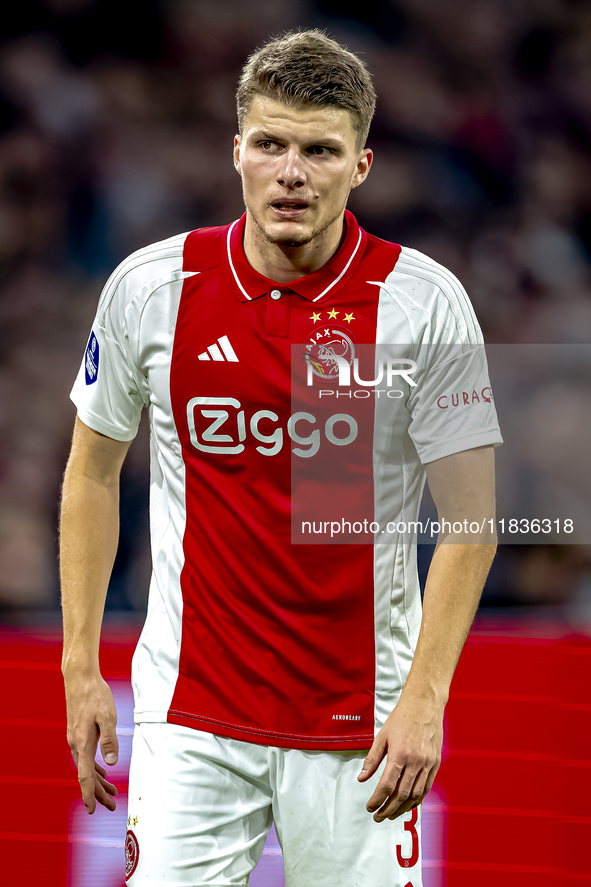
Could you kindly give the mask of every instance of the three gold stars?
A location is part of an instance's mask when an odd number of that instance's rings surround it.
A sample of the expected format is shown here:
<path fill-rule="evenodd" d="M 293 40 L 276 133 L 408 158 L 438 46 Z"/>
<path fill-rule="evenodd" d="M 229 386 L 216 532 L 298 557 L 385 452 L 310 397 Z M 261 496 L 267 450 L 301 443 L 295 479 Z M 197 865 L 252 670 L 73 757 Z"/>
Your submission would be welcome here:
<path fill-rule="evenodd" d="M 328 319 L 337 319 L 340 312 L 333 308 L 327 312 Z M 322 312 L 314 312 L 309 319 L 316 323 L 321 320 Z M 353 313 L 345 313 L 344 320 L 345 321 L 350 324 L 355 318 Z"/>

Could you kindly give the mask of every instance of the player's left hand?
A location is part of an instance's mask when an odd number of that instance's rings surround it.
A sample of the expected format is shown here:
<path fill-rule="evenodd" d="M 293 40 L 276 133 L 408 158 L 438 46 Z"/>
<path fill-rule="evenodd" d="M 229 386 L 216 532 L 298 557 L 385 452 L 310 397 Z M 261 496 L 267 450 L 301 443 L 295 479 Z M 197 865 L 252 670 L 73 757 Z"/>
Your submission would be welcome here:
<path fill-rule="evenodd" d="M 386 765 L 376 788 L 366 807 L 376 822 L 399 817 L 420 803 L 432 787 L 440 763 L 443 738 L 443 706 L 407 695 L 403 693 L 397 705 L 376 737 L 358 777 L 358 781 L 366 781 L 375 773 L 383 759 L 387 755 Z"/>

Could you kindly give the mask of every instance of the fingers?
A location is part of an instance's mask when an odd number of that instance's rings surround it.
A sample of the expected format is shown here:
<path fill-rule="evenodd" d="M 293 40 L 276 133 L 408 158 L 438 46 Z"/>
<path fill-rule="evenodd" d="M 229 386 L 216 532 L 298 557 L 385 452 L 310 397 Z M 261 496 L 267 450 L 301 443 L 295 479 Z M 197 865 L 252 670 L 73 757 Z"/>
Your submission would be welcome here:
<path fill-rule="evenodd" d="M 116 804 L 114 800 L 118 793 L 117 787 L 106 779 L 106 770 L 94 760 L 94 752 L 92 748 L 80 749 L 72 752 L 78 771 L 78 778 L 84 803 L 90 816 L 96 811 L 96 801 L 111 811 L 116 810 Z"/>
<path fill-rule="evenodd" d="M 363 782 L 372 776 L 379 766 L 385 754 L 387 744 L 380 739 L 380 734 L 378 734 L 368 754 L 364 760 L 361 772 L 358 776 L 358 781 Z"/>
<path fill-rule="evenodd" d="M 95 762 L 95 771 L 96 769 L 95 777 L 108 794 L 114 797 L 118 795 L 118 791 L 115 785 L 109 782 L 106 777 L 106 772 L 102 766 Z"/>
<path fill-rule="evenodd" d="M 373 818 L 377 822 L 381 822 L 387 818 L 394 819 L 411 809 L 415 804 L 415 799 L 411 797 L 412 786 L 406 778 L 400 780 L 395 792 L 389 797 L 375 814 Z"/>
<path fill-rule="evenodd" d="M 373 797 L 367 805 L 368 812 L 376 811 L 373 818 L 377 823 L 387 819 L 393 820 L 407 813 L 422 802 L 432 787 L 440 764 L 436 764 L 431 770 L 421 769 L 412 781 L 412 770 L 407 769 L 402 772 L 392 793 L 386 797 L 376 810 L 377 804 L 372 806 Z M 392 780 L 385 780 L 384 790 L 390 787 Z M 376 802 L 384 795 L 381 791 Z M 380 784 L 375 792 L 377 797 Z"/>
<path fill-rule="evenodd" d="M 112 811 L 116 809 L 116 805 L 114 798 L 118 793 L 116 787 L 105 779 L 104 775 L 105 771 L 100 765 L 96 764 L 94 795 L 97 801 L 103 806 Z M 103 774 L 99 773 L 102 769 Z"/>
<path fill-rule="evenodd" d="M 112 766 L 117 763 L 118 757 L 118 741 L 116 732 L 117 716 L 115 706 L 111 698 L 111 703 L 103 713 L 101 717 L 97 720 L 100 733 L 100 748 L 103 758 L 108 765 Z"/>
<path fill-rule="evenodd" d="M 380 822 L 387 818 L 394 819 L 404 814 L 414 807 L 421 803 L 428 791 L 427 784 L 432 772 L 422 768 L 416 773 L 416 768 L 405 767 L 404 769 L 393 765 L 392 769 L 386 768 L 374 794 L 367 805 L 367 810 L 374 813 L 374 821 Z M 434 773 L 430 784 L 432 785 L 434 778 Z"/>
<path fill-rule="evenodd" d="M 78 747 L 77 756 L 78 780 L 80 785 L 83 801 L 89 814 L 93 814 L 96 808 L 95 791 L 95 772 L 94 749 L 88 747 L 82 748 Z"/>
<path fill-rule="evenodd" d="M 114 798 L 119 794 L 116 786 L 107 780 L 105 769 L 92 759 L 89 763 L 87 754 L 77 753 L 78 777 L 84 803 L 90 816 L 96 811 L 96 801 L 111 811 L 116 809 Z"/>
<path fill-rule="evenodd" d="M 409 780 L 408 772 L 402 764 L 388 763 L 372 796 L 365 807 L 370 813 L 375 811 L 374 820 L 378 822 L 386 818 L 384 812 L 386 807 L 393 799 L 400 798 L 400 802 L 404 803 L 409 796 L 411 784 L 407 790 L 402 787 L 404 783 L 408 784 Z"/>
<path fill-rule="evenodd" d="M 103 758 L 108 765 L 112 766 L 116 764 L 118 759 L 118 741 L 116 733 L 116 721 L 101 726 L 101 734 L 100 747 Z"/>
<path fill-rule="evenodd" d="M 389 800 L 384 806 L 384 810 L 379 812 L 383 818 L 387 818 L 393 820 L 407 813 L 422 802 L 427 793 L 426 784 L 429 771 L 423 770 L 418 774 L 406 800 L 404 798 L 404 792 L 395 798 Z"/>

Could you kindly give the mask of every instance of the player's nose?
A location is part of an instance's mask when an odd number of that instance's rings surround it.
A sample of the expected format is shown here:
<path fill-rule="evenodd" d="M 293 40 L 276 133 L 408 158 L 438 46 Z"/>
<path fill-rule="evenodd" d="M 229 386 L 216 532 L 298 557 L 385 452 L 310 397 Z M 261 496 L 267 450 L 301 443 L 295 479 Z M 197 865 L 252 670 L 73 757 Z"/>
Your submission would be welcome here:
<path fill-rule="evenodd" d="M 295 148 L 291 148 L 283 153 L 277 176 L 277 180 L 279 184 L 289 187 L 293 187 L 299 184 L 305 184 L 306 179 L 305 166 L 303 159 L 299 151 Z"/>

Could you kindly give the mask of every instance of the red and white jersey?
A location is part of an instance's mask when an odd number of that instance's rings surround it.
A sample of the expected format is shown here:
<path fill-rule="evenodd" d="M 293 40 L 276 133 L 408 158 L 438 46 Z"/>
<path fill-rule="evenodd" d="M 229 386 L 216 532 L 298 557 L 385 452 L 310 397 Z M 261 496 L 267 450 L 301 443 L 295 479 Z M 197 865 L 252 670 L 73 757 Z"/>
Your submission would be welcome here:
<path fill-rule="evenodd" d="M 326 534 L 307 535 L 303 524 L 329 520 L 416 521 L 428 462 L 462 450 L 501 442 L 478 325 L 464 289 L 450 272 L 422 254 L 367 235 L 347 211 L 346 236 L 336 255 L 320 270 L 284 285 L 263 277 L 248 264 L 242 247 L 245 216 L 229 226 L 196 230 L 137 251 L 117 268 L 104 289 L 86 352 L 72 395 L 82 422 L 117 441 L 134 438 L 143 406 L 148 407 L 151 431 L 151 533 L 153 564 L 147 619 L 132 663 L 136 722 L 167 721 L 260 744 L 315 749 L 366 749 L 394 706 L 409 670 L 422 616 L 415 547 L 389 531 L 384 545 L 374 529 L 344 543 Z M 417 374 L 418 384 L 399 376 L 395 398 L 364 382 L 340 386 L 339 367 L 355 365 L 351 355 L 375 349 L 401 343 L 412 348 L 427 345 L 439 348 L 427 374 Z"/>

